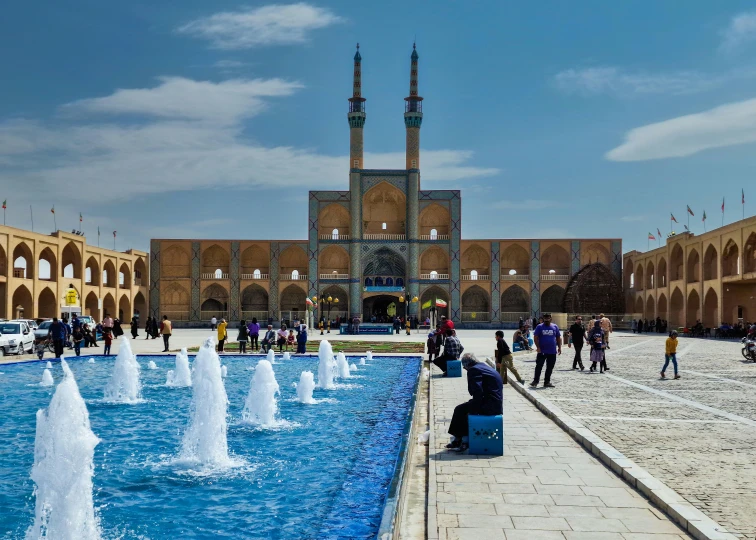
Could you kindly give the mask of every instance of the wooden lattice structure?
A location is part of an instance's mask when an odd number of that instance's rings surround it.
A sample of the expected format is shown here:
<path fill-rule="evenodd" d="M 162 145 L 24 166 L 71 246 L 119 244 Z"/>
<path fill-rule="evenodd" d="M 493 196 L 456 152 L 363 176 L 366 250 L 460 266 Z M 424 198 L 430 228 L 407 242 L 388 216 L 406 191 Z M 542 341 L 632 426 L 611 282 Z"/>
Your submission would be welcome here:
<path fill-rule="evenodd" d="M 624 301 L 621 282 L 614 275 L 609 267 L 600 263 L 594 263 L 584 267 L 571 278 L 563 299 L 563 313 L 624 313 Z"/>

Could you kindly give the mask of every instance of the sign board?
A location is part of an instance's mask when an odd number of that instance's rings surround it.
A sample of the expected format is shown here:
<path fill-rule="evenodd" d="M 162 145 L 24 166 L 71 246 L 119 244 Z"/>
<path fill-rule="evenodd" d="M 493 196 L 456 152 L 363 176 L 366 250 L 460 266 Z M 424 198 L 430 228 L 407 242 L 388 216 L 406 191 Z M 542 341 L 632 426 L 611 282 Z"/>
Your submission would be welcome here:
<path fill-rule="evenodd" d="M 364 286 L 364 292 L 404 292 L 404 286 Z"/>
<path fill-rule="evenodd" d="M 76 291 L 76 290 L 71 288 L 67 290 L 65 299 L 67 307 L 68 306 L 73 306 L 77 304 L 78 300 L 78 295 Z"/>

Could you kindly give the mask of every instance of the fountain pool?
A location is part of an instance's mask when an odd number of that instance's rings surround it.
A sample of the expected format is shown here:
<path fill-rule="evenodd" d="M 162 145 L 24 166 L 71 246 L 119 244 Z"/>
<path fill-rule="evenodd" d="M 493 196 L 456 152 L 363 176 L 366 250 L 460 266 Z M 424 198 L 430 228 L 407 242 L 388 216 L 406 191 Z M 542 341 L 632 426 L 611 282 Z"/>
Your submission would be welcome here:
<path fill-rule="evenodd" d="M 69 364 L 88 409 L 92 433 L 101 440 L 94 450 L 93 500 L 103 539 L 232 538 L 374 538 L 379 527 L 389 489 L 406 435 L 421 362 L 417 357 L 376 357 L 347 380 L 336 378 L 332 389 L 313 389 L 314 404 L 300 403 L 295 386 L 303 371 L 318 371 L 318 357 L 297 357 L 271 365 L 280 388 L 277 417 L 285 422 L 269 428 L 241 421 L 254 370 L 250 370 L 265 356 L 223 356 L 229 375 L 223 382 L 228 398 L 228 450 L 233 466 L 198 472 L 181 461 L 182 440 L 190 422 L 193 387 L 167 387 L 165 371 L 175 368 L 175 356 L 137 357 L 143 366 L 152 358 L 159 369 L 141 371 L 141 402 L 116 404 L 102 398 L 114 366 L 114 357 L 98 357 L 95 364 L 73 359 Z M 50 369 L 56 386 L 39 386 L 45 363 L 6 365 L 0 378 L 0 400 L 5 421 L 0 422 L 0 485 L 0 538 L 23 538 L 35 520 L 34 484 L 30 476 L 34 460 L 36 411 L 47 408 L 54 390 L 64 376 L 59 362 Z M 359 358 L 347 357 L 348 362 L 358 362 Z"/>

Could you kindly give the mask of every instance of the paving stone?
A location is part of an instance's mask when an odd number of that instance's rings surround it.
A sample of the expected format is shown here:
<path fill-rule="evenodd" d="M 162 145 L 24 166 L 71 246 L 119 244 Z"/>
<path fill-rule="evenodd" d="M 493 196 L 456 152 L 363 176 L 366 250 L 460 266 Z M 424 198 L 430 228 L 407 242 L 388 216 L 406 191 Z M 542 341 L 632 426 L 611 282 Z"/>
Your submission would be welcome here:
<path fill-rule="evenodd" d="M 473 528 L 477 527 L 492 528 L 498 528 L 509 529 L 513 528 L 512 520 L 509 516 L 499 515 L 460 515 L 458 517 L 459 527 L 466 527 Z"/>
<path fill-rule="evenodd" d="M 606 517 L 601 512 L 602 509 L 590 506 L 551 506 L 547 508 L 548 512 L 551 517 L 588 517 L 601 518 Z"/>
<path fill-rule="evenodd" d="M 479 540 L 483 539 L 500 540 L 506 540 L 503 529 L 497 528 L 479 528 L 448 528 L 446 532 L 448 540 Z"/>
<path fill-rule="evenodd" d="M 615 519 L 600 518 L 580 517 L 567 517 L 566 520 L 570 526 L 571 529 L 575 531 L 596 532 L 627 532 L 629 530 L 622 521 Z"/>
<path fill-rule="evenodd" d="M 623 540 L 623 537 L 621 533 L 611 532 L 599 532 L 577 531 L 565 531 L 563 534 L 567 540 Z"/>
<path fill-rule="evenodd" d="M 498 503 L 494 505 L 498 515 L 514 517 L 534 517 L 538 516 L 545 517 L 559 517 L 557 516 L 551 516 L 545 505 L 540 505 L 536 504 L 532 505 L 524 504 Z"/>
<path fill-rule="evenodd" d="M 599 507 L 604 506 L 601 498 L 584 495 L 551 495 L 556 505 L 573 506 L 588 506 Z"/>
<path fill-rule="evenodd" d="M 668 521 L 661 520 L 654 518 L 641 519 L 633 518 L 625 518 L 621 520 L 630 532 L 639 533 L 644 533 L 657 534 L 661 533 L 678 534 L 682 532 L 680 528 Z"/>
<path fill-rule="evenodd" d="M 561 531 L 529 530 L 518 530 L 505 530 L 506 540 L 566 540 Z M 478 540 L 485 540 L 484 537 Z"/>

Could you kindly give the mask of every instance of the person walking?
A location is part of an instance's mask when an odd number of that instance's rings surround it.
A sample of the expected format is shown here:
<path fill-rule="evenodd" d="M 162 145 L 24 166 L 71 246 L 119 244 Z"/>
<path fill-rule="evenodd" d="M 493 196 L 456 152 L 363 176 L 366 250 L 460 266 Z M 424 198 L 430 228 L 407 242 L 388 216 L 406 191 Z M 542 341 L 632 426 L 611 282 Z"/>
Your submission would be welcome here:
<path fill-rule="evenodd" d="M 529 383 L 531 387 L 537 387 L 540 379 L 541 372 L 545 363 L 546 367 L 543 388 L 553 388 L 554 386 L 551 382 L 551 376 L 556 363 L 557 355 L 561 355 L 561 350 L 562 340 L 560 331 L 557 325 L 552 323 L 552 317 L 550 313 L 544 313 L 542 317 L 544 322 L 537 326 L 534 332 L 534 340 L 537 352 L 536 365 L 533 382 Z"/>
<path fill-rule="evenodd" d="M 406 335 L 411 335 L 411 319 L 409 318 L 408 317 L 405 323 Z"/>
<path fill-rule="evenodd" d="M 136 318 L 132 318 L 130 325 L 132 338 L 135 339 L 138 337 L 138 321 Z"/>
<path fill-rule="evenodd" d="M 600 373 L 602 373 L 606 370 L 605 351 L 605 345 L 604 340 L 605 336 L 599 320 L 594 321 L 594 327 L 588 332 L 588 339 L 591 346 L 591 353 L 590 358 L 592 363 L 590 367 L 590 372 L 595 372 L 597 364 L 600 366 Z"/>
<path fill-rule="evenodd" d="M 260 325 L 255 317 L 253 317 L 251 322 L 247 326 L 249 334 L 250 342 L 250 351 L 253 353 L 259 351 L 259 337 Z"/>
<path fill-rule="evenodd" d="M 248 329 L 246 325 L 246 321 L 241 319 L 240 324 L 238 331 L 237 341 L 239 342 L 239 354 L 246 354 L 246 347 L 248 339 Z"/>
<path fill-rule="evenodd" d="M 513 364 L 513 356 L 509 346 L 504 338 L 504 332 L 498 329 L 495 333 L 496 342 L 497 342 L 495 353 L 496 365 L 502 378 L 503 384 L 507 384 L 507 369 L 512 372 L 516 379 L 520 384 L 524 384 L 524 381 L 521 377 L 518 371 Z"/>
<path fill-rule="evenodd" d="M 74 350 L 77 357 L 81 355 L 81 348 L 82 342 L 84 338 L 81 327 L 80 325 L 73 330 L 72 337 Z"/>
<path fill-rule="evenodd" d="M 64 324 L 55 317 L 53 317 L 53 321 L 48 330 L 48 337 L 53 340 L 55 358 L 61 358 L 63 353 L 65 338 L 66 340 L 66 328 Z"/>
<path fill-rule="evenodd" d="M 570 327 L 569 332 L 570 342 L 567 347 L 572 347 L 574 344 L 575 352 L 572 369 L 575 370 L 579 365 L 580 371 L 584 370 L 584 366 L 582 362 L 581 351 L 584 345 L 585 329 L 583 326 L 581 316 L 576 316 L 575 323 Z"/>
<path fill-rule="evenodd" d="M 634 319 L 632 319 L 631 324 L 631 328 L 633 333 L 636 333 L 637 331 L 637 321 Z"/>
<path fill-rule="evenodd" d="M 149 315 L 146 319 L 145 324 L 145 338 L 146 340 L 150 338 L 152 322 L 152 318 Z"/>
<path fill-rule="evenodd" d="M 435 334 L 432 330 L 428 336 L 427 342 L 426 343 L 428 358 L 429 363 L 433 361 L 433 357 L 438 354 L 438 349 L 436 346 L 436 339 Z"/>
<path fill-rule="evenodd" d="M 605 348 L 609 349 L 611 348 L 609 343 L 610 339 L 610 335 L 613 331 L 613 327 L 611 322 L 609 318 L 608 319 L 603 313 L 599 315 L 599 319 L 601 324 L 601 327 L 605 335 L 604 339 L 605 343 Z"/>
<path fill-rule="evenodd" d="M 227 324 L 224 318 L 221 318 L 220 322 L 217 326 L 218 351 L 219 352 L 224 352 L 224 346 L 225 342 L 228 338 L 226 328 L 227 330 Z"/>
<path fill-rule="evenodd" d="M 162 335 L 164 343 L 164 348 L 163 352 L 169 352 L 169 340 L 171 336 L 172 332 L 172 324 L 167 315 L 163 315 L 163 320 L 160 325 L 160 329 L 159 330 Z"/>
<path fill-rule="evenodd" d="M 103 332 L 104 349 L 103 354 L 106 355 L 110 355 L 111 351 L 112 340 L 112 336 L 110 332 L 105 332 L 104 334 Z"/>
<path fill-rule="evenodd" d="M 153 317 L 152 322 L 151 331 L 153 339 L 157 339 L 159 337 L 160 333 L 160 329 L 157 317 Z"/>
<path fill-rule="evenodd" d="M 678 373 L 678 365 L 676 357 L 676 353 L 678 341 L 677 342 L 678 333 L 676 330 L 672 330 L 669 334 L 669 336 L 665 344 L 665 362 L 660 373 L 662 379 L 666 379 L 665 372 L 671 360 L 674 368 L 674 379 L 680 379 L 680 375 Z"/>
<path fill-rule="evenodd" d="M 307 324 L 301 324 L 299 328 L 299 332 L 296 339 L 297 341 L 297 347 L 296 354 L 306 354 L 307 332 Z"/>
<path fill-rule="evenodd" d="M 120 320 L 117 317 L 113 322 L 113 333 L 115 338 L 118 339 L 118 337 L 124 334 L 123 329 L 122 329 Z"/>

